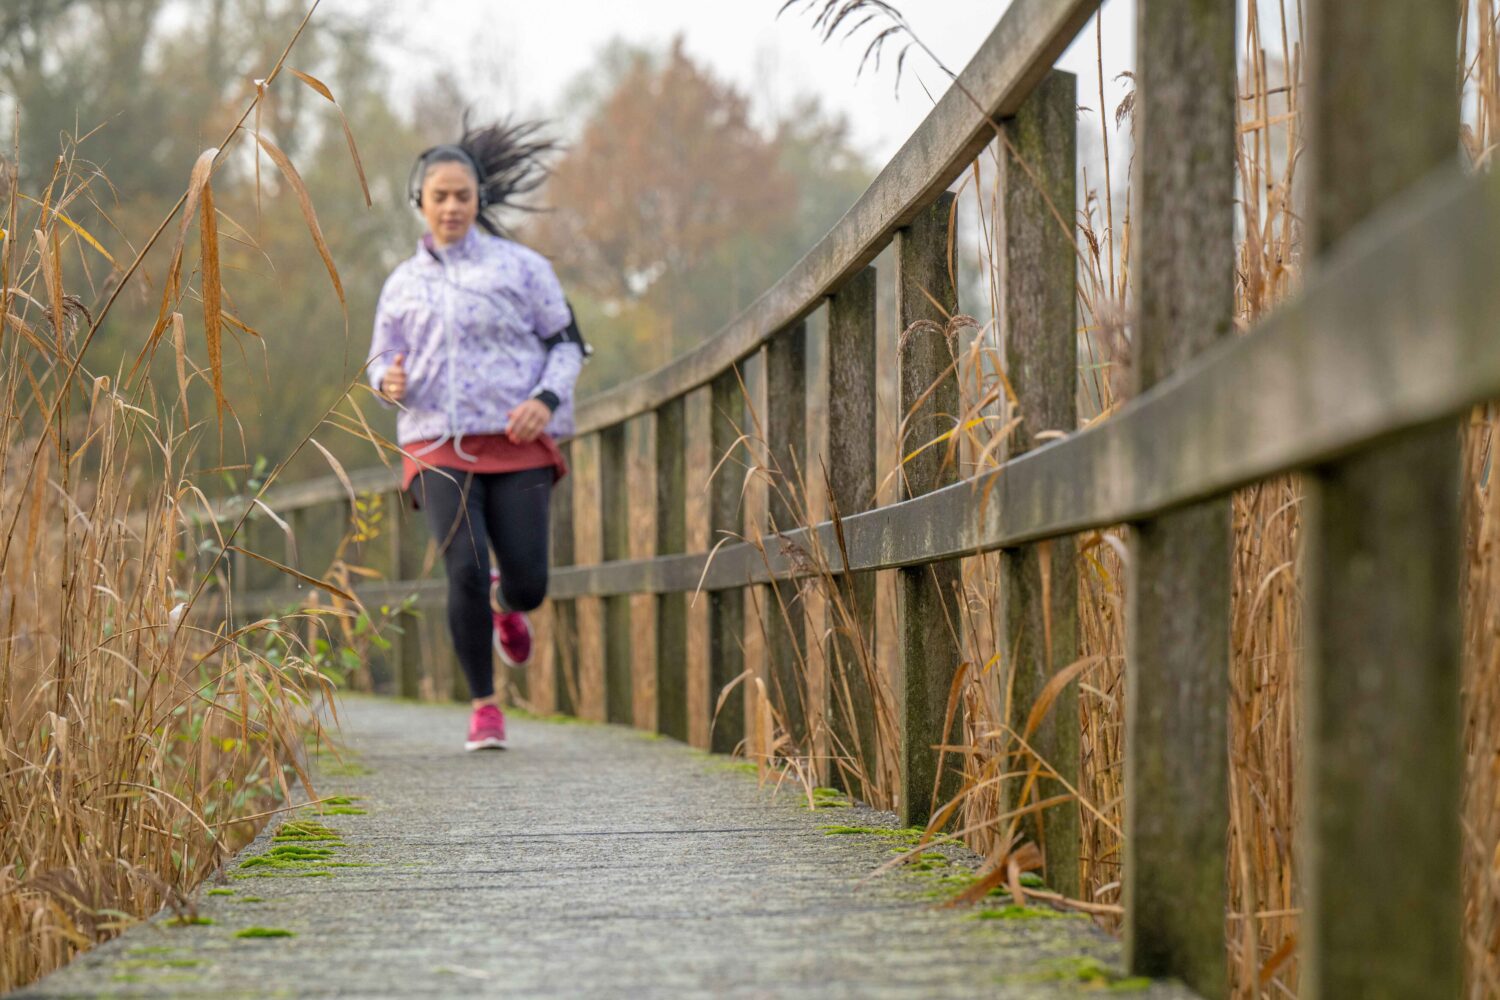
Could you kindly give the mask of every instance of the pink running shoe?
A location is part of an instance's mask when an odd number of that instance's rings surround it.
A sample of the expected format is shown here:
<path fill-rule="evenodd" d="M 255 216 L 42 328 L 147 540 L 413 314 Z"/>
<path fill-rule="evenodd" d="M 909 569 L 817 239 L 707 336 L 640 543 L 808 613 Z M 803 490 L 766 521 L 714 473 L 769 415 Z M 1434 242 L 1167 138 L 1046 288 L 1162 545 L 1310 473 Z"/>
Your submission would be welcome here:
<path fill-rule="evenodd" d="M 490 573 L 494 647 L 503 662 L 512 667 L 523 667 L 529 662 L 533 644 L 529 622 L 524 613 L 501 611 L 498 596 L 500 573 L 493 566 Z"/>
<path fill-rule="evenodd" d="M 486 749 L 506 749 L 505 723 L 503 714 L 497 706 L 487 704 L 479 707 L 472 714 L 465 749 L 471 751 Z"/>
<path fill-rule="evenodd" d="M 532 652 L 533 641 L 528 619 L 524 613 L 518 612 L 494 613 L 495 639 L 495 647 L 502 661 L 511 667 L 522 667 L 528 663 Z"/>

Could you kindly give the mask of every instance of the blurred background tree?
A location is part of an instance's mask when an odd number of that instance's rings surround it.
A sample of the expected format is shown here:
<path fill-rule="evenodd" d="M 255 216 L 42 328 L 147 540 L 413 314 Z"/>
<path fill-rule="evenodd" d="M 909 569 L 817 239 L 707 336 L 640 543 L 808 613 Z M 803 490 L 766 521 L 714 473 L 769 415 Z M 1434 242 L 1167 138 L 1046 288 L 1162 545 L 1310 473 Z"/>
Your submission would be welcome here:
<path fill-rule="evenodd" d="M 706 338 L 762 291 L 849 207 L 873 175 L 842 121 L 809 97 L 769 121 L 742 92 L 694 60 L 679 40 L 655 49 L 612 42 L 549 111 L 567 148 L 532 212 L 510 220 L 521 239 L 552 256 L 596 353 L 579 386 L 584 393 L 632 378 Z M 285 73 L 273 84 L 257 127 L 295 162 L 309 190 L 347 294 L 347 320 L 327 278 L 291 192 L 271 161 L 245 140 L 214 177 L 229 311 L 234 317 L 224 351 L 225 387 L 235 411 L 226 421 L 221 450 L 212 420 L 204 428 L 204 464 L 242 465 L 260 453 L 278 459 L 292 448 L 362 369 L 376 297 L 389 270 L 411 252 L 421 227 L 404 200 L 407 171 L 418 149 L 454 137 L 463 108 L 489 98 L 446 71 L 404 95 L 393 86 L 386 26 L 326 9 L 314 19 L 288 62 L 330 87 L 358 142 L 374 205 L 367 208 L 334 106 L 296 77 Z M 63 136 L 79 137 L 78 156 L 98 168 L 87 201 L 66 206 L 69 217 L 95 235 L 117 263 L 93 254 L 66 262 L 100 303 L 113 289 L 121 269 L 180 195 L 197 154 L 221 139 L 306 12 L 302 0 L 8 0 L 0 9 L 0 113 L 17 122 L 21 172 L 30 182 L 51 175 Z M 157 316 L 166 255 L 163 249 L 132 280 L 87 358 L 91 373 L 112 374 L 138 356 Z M 326 429 L 319 440 L 350 467 L 375 462 L 369 445 Z M 152 368 L 157 392 L 177 392 L 169 345 Z M 202 316 L 185 304 L 191 357 L 203 360 Z M 377 431 L 393 432 L 393 414 L 357 397 Z M 322 458 L 309 451 L 289 473 L 294 477 L 326 472 Z M 212 414 L 206 386 L 194 416 Z"/>

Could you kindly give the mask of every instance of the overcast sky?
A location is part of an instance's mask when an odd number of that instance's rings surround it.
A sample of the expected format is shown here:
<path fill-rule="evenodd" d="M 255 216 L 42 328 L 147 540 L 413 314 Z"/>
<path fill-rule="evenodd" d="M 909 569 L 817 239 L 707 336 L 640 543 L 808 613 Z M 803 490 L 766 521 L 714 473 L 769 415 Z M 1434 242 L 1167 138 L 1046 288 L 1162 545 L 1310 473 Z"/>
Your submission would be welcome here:
<path fill-rule="evenodd" d="M 392 51 L 403 92 L 444 66 L 458 70 L 483 93 L 495 95 L 492 110 L 534 115 L 551 113 L 564 86 L 588 66 L 599 49 L 616 36 L 638 43 L 663 45 L 680 32 L 690 54 L 747 91 L 761 114 L 774 114 L 804 93 L 813 92 L 849 117 L 857 144 L 879 161 L 889 158 L 933 105 L 923 85 L 939 95 L 948 83 L 930 61 L 912 54 L 898 93 L 890 63 L 856 76 L 868 33 L 850 41 L 821 44 L 805 11 L 775 16 L 783 0 L 519 0 L 323 0 L 330 11 L 369 12 L 381 18 L 399 51 Z M 968 61 L 1009 3 L 985 0 L 895 0 L 916 33 L 955 71 Z M 1133 64 L 1133 0 L 1106 0 L 1103 27 L 1107 80 Z M 1093 22 L 1060 62 L 1080 74 L 1080 103 L 1098 105 Z M 1105 104 L 1112 108 L 1117 96 L 1112 91 Z"/>

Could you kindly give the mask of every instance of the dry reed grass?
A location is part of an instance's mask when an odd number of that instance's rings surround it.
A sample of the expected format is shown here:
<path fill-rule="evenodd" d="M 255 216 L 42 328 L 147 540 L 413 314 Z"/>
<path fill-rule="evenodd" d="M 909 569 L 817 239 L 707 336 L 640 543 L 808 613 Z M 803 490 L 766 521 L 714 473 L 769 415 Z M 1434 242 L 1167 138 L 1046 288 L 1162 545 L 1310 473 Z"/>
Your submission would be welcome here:
<path fill-rule="evenodd" d="M 226 296 L 220 282 L 218 221 L 211 177 L 227 146 L 249 133 L 271 157 L 300 203 L 338 295 L 343 294 L 310 203 L 288 159 L 246 126 L 296 41 L 295 36 L 224 143 L 200 156 L 182 200 L 126 267 L 76 220 L 103 202 L 107 182 L 70 139 L 40 190 L 22 190 L 14 156 L 0 159 L 0 191 L 5 209 L 0 268 L 0 617 L 0 991 L 26 983 L 162 906 L 191 909 L 188 893 L 291 797 L 294 782 L 312 789 L 302 765 L 305 742 L 323 739 L 320 715 L 333 686 L 307 639 L 325 622 L 355 619 L 342 561 L 321 580 L 244 548 L 245 526 L 252 513 L 286 526 L 260 499 L 285 462 L 252 485 L 239 518 L 217 525 L 200 480 L 211 482 L 226 469 L 195 470 L 197 451 L 222 439 L 223 416 L 233 413 L 220 379 Z M 160 315 L 135 364 L 106 375 L 92 371 L 85 354 L 114 302 L 176 219 L 175 245 L 166 261 Z M 335 606 L 240 624 L 225 598 L 236 552 L 331 596 Z M 110 264 L 103 302 L 92 310 L 66 288 L 71 275 L 90 275 L 101 260 Z M 203 310 L 205 366 L 189 346 L 183 301 L 191 296 Z M 368 429 L 352 399 L 346 413 L 327 413 L 322 421 L 388 448 Z M 165 380 L 153 380 L 153 355 L 169 346 L 174 361 Z M 185 269 L 188 229 L 199 224 L 199 259 Z M 205 385 L 212 407 L 188 405 Z"/>
<path fill-rule="evenodd" d="M 1280 477 L 1240 491 L 1233 498 L 1234 529 L 1230 730 L 1230 807 L 1226 952 L 1233 996 L 1296 996 L 1299 899 L 1296 868 L 1298 706 L 1297 669 L 1301 626 L 1299 484 L 1295 477 Z M 1467 518 L 1465 708 L 1464 918 L 1469 997 L 1500 996 L 1500 602 L 1498 499 L 1488 474 L 1500 412 L 1493 405 L 1475 410 L 1465 434 Z M 1296 215 L 1301 7 L 1297 0 L 1246 4 L 1241 73 L 1236 324 L 1243 331 L 1295 289 L 1300 281 L 1300 222 Z M 1108 928 L 1118 927 L 1123 823 L 1125 529 L 1089 532 L 1078 540 L 1081 660 L 1075 665 L 1083 768 L 1077 797 L 1058 807 L 1080 810 L 1086 899 L 1075 901 Z M 937 820 L 988 856 L 993 882 L 1005 878 L 1007 862 L 1036 863 L 1017 840 L 1018 820 L 1003 789 L 1049 769 L 1009 727 L 1008 672 L 997 559 L 990 556 L 964 560 L 961 629 L 965 731 L 949 738 L 964 760 L 966 786 L 957 810 Z M 1076 222 L 1080 259 L 1080 400 L 1087 419 L 1104 419 L 1123 398 L 1129 359 L 1129 198 L 1120 205 L 1110 173 L 1108 111 L 1102 107 L 1096 121 L 1108 166 L 1096 189 L 1086 186 Z M 815 683 L 803 662 L 804 697 L 815 706 L 811 737 L 799 746 L 777 724 L 750 749 L 809 789 L 824 766 L 816 747 L 831 738 L 830 702 L 841 697 L 837 678 L 859 673 L 876 690 L 878 740 L 874 759 L 861 759 L 848 747 L 832 747 L 833 764 L 876 806 L 895 806 L 892 620 L 879 621 L 884 638 L 852 645 L 859 652 L 850 663 L 836 650 L 828 687 Z M 1015 426 L 994 325 L 954 316 L 949 333 L 960 341 L 961 407 L 949 453 L 966 475 L 995 464 Z M 1500 14 L 1493 0 L 1463 2 L 1464 144 L 1475 169 L 1487 169 L 1500 133 Z M 979 236 L 976 257 L 998 315 L 997 191 L 993 148 L 964 185 Z M 824 552 L 802 553 L 817 569 L 792 601 L 773 602 L 765 611 L 791 622 L 812 591 L 827 601 L 828 617 L 808 634 L 855 636 L 857 620 Z M 791 497 L 795 509 L 807 511 L 811 470 L 775 468 L 766 462 L 762 430 L 751 416 L 752 473 Z M 821 28 L 877 6 L 823 0 Z M 757 678 L 763 716 L 776 722 L 781 714 Z M 1104 97 L 1103 53 L 1099 53 L 1099 97 Z M 1129 99 L 1116 113 L 1128 119 Z M 921 443 L 903 442 L 899 454 Z"/>

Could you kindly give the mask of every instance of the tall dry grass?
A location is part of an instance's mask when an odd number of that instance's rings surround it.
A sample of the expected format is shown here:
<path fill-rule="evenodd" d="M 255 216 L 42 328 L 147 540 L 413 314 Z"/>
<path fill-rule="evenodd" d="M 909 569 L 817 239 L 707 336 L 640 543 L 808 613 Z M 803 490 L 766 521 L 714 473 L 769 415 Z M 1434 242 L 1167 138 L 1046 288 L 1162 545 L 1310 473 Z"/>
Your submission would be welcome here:
<path fill-rule="evenodd" d="M 1294 996 L 1298 989 L 1299 895 L 1297 865 L 1299 711 L 1297 685 L 1301 622 L 1300 487 L 1296 477 L 1280 477 L 1237 492 L 1233 498 L 1232 630 L 1226 956 L 1235 997 Z M 1500 503 L 1488 474 L 1500 409 L 1477 408 L 1466 427 L 1465 713 L 1464 924 L 1469 997 L 1500 996 L 1500 641 Z M 1236 326 L 1245 331 L 1298 287 L 1301 278 L 1299 200 L 1301 8 L 1298 0 L 1244 2 L 1238 170 L 1237 215 Z M 1078 691 L 1083 774 L 1068 808 L 1080 811 L 1085 899 L 1074 901 L 1112 930 L 1119 924 L 1123 825 L 1126 531 L 1122 528 L 1087 533 L 1078 539 L 1081 660 L 1072 666 Z M 1005 811 L 1019 785 L 1049 768 L 1013 729 L 997 558 L 989 556 L 964 560 L 960 639 L 964 730 L 949 736 L 967 777 L 957 810 L 938 819 L 989 858 L 994 882 L 1004 877 L 1007 861 L 1033 866 L 1038 858 L 1017 840 L 1022 815 Z M 795 741 L 780 726 L 775 694 L 757 687 L 760 715 L 772 724 L 750 749 L 808 786 L 831 767 L 878 806 L 896 805 L 893 622 L 888 615 L 876 625 L 886 638 L 831 648 L 826 685 L 802 656 L 803 697 L 816 706 L 807 738 Z M 1126 398 L 1129 349 L 1131 175 L 1128 150 L 1112 149 L 1111 117 L 1129 123 L 1130 100 L 1107 108 L 1103 47 L 1099 42 L 1098 81 L 1080 80 L 1081 93 L 1098 93 L 1099 107 L 1080 113 L 1080 129 L 1096 129 L 1106 169 L 1083 186 L 1074 226 L 1080 255 L 1079 396 L 1084 421 L 1103 420 Z M 957 346 L 962 401 L 948 453 L 966 475 L 995 465 L 1016 425 L 994 322 L 982 318 L 954 317 L 947 333 Z M 1462 0 L 1463 144 L 1475 169 L 1488 169 L 1500 128 L 1500 16 L 1494 0 Z M 978 266 L 995 316 L 1000 302 L 996 152 L 992 146 L 961 187 L 974 235 L 959 266 Z M 769 602 L 762 617 L 796 621 L 817 593 L 829 610 L 807 629 L 810 636 L 858 635 L 849 593 L 826 569 L 828 553 L 807 552 L 816 572 L 793 598 Z M 857 675 L 875 687 L 878 708 L 875 754 L 839 744 L 829 720 L 841 696 L 839 678 Z M 780 469 L 767 462 L 762 430 L 753 415 L 747 433 L 753 473 L 806 512 L 820 487 L 817 469 Z M 823 31 L 838 17 L 858 23 L 878 5 L 819 0 Z M 892 18 L 879 28 L 881 44 L 899 44 L 906 25 Z M 905 441 L 885 453 L 908 454 L 923 442 Z"/>
<path fill-rule="evenodd" d="M 305 191 L 282 152 L 250 128 L 252 113 L 280 73 L 285 52 L 223 144 L 200 157 L 177 207 L 132 258 L 117 257 L 79 220 L 108 219 L 109 184 L 74 140 L 65 141 L 52 174 L 23 187 L 15 155 L 0 158 L 0 201 L 5 211 L 0 252 L 0 715 L 0 991 L 28 982 L 163 905 L 190 909 L 188 893 L 291 797 L 294 782 L 312 788 L 302 765 L 305 741 L 318 739 L 332 684 L 310 646 L 307 624 L 356 618 L 336 565 L 326 581 L 244 549 L 245 525 L 252 512 L 282 524 L 261 498 L 285 462 L 250 484 L 238 517 L 216 523 L 203 485 L 223 476 L 223 423 L 233 408 L 220 389 L 226 294 L 221 282 L 218 226 L 228 215 L 215 205 L 213 175 L 229 146 L 250 135 L 282 172 L 286 191 L 299 197 L 319 252 L 338 283 Z M 244 623 L 227 598 L 235 554 L 270 565 L 333 597 L 335 607 Z M 110 372 L 95 371 L 87 352 L 116 297 L 142 279 L 148 253 L 159 271 L 148 287 L 162 302 L 156 329 L 138 331 L 139 357 Z M 324 422 L 382 444 L 358 416 L 356 404 Z M 97 287 L 86 284 L 103 269 L 109 278 Z M 195 234 L 200 255 L 186 255 Z"/>

